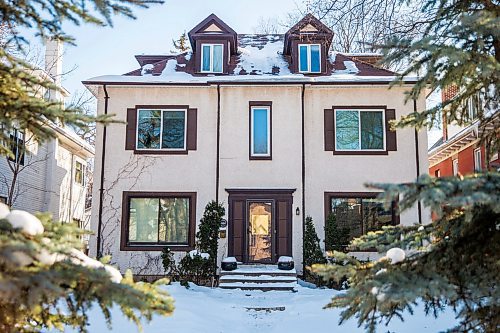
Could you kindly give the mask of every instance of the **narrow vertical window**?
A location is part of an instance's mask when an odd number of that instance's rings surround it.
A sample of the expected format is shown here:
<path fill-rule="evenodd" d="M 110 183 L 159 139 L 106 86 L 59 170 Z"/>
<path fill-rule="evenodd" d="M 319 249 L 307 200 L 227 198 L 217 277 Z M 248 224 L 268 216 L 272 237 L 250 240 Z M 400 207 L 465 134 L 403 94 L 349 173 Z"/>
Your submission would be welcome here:
<path fill-rule="evenodd" d="M 481 150 L 482 149 L 478 148 L 474 150 L 474 171 L 477 172 L 482 170 L 482 165 Z"/>
<path fill-rule="evenodd" d="M 250 143 L 251 151 L 250 153 L 251 157 L 262 157 L 269 158 L 271 155 L 271 130 L 270 107 L 264 106 L 255 106 L 251 108 L 251 126 L 250 130 L 251 132 Z"/>
<path fill-rule="evenodd" d="M 458 163 L 458 159 L 455 159 L 451 162 L 453 163 L 452 166 L 453 175 L 455 176 L 458 175 L 458 168 L 459 164 Z"/>
<path fill-rule="evenodd" d="M 77 161 L 75 163 L 75 183 L 82 185 L 84 184 L 84 168 L 82 163 Z"/>
<path fill-rule="evenodd" d="M 299 52 L 299 72 L 308 73 L 321 73 L 321 48 L 320 44 L 301 44 L 298 46 Z"/>
<path fill-rule="evenodd" d="M 222 44 L 202 44 L 201 65 L 201 72 L 214 73 L 223 73 L 223 49 L 224 49 Z"/>

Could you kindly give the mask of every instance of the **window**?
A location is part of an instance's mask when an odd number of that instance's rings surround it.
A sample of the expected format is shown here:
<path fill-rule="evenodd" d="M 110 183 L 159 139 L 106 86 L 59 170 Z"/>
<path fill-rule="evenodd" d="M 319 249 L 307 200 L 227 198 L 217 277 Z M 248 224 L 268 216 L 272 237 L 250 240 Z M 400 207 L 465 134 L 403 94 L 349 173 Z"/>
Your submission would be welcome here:
<path fill-rule="evenodd" d="M 344 151 L 371 150 L 385 150 L 385 139 L 384 134 L 385 130 L 384 117 L 384 112 L 381 110 L 335 110 L 335 136 L 336 150 Z"/>
<path fill-rule="evenodd" d="M 458 159 L 454 159 L 452 162 L 452 168 L 453 174 L 454 176 L 458 175 L 458 167 L 459 167 L 458 163 Z"/>
<path fill-rule="evenodd" d="M 78 161 L 76 161 L 75 164 L 75 183 L 82 185 L 84 184 L 84 168 L 82 163 Z"/>
<path fill-rule="evenodd" d="M 186 110 L 149 110 L 139 109 L 137 119 L 137 150 L 143 149 L 156 150 L 162 149 L 171 150 L 186 150 Z"/>
<path fill-rule="evenodd" d="M 434 174 L 436 178 L 439 178 L 441 176 L 440 169 L 436 169 L 438 170 L 435 170 Z"/>
<path fill-rule="evenodd" d="M 466 106 L 468 119 L 469 121 L 473 121 L 478 117 L 479 111 L 481 105 L 480 98 L 479 94 L 475 94 L 468 98 L 466 102 Z"/>
<path fill-rule="evenodd" d="M 474 150 L 474 171 L 476 171 L 477 172 L 482 170 L 482 165 L 481 150 L 482 149 L 478 148 Z"/>
<path fill-rule="evenodd" d="M 270 104 L 267 106 L 261 106 L 259 105 L 251 106 L 250 111 L 250 159 L 271 159 L 271 108 Z"/>
<path fill-rule="evenodd" d="M 299 47 L 299 72 L 308 73 L 321 73 L 321 63 L 320 44 L 299 44 L 298 49 Z"/>
<path fill-rule="evenodd" d="M 216 73 L 223 73 L 223 44 L 202 44 L 201 63 L 201 72 Z"/>
<path fill-rule="evenodd" d="M 142 246 L 150 247 L 170 245 L 183 247 L 192 246 L 194 242 L 194 233 L 195 217 L 194 213 L 195 201 L 195 193 L 156 193 L 124 192 L 124 215 L 124 219 L 126 226 L 126 235 L 124 241 L 125 247 L 136 248 Z"/>
<path fill-rule="evenodd" d="M 25 137 L 24 132 L 16 129 L 12 129 L 9 136 L 10 140 L 10 149 L 14 156 L 14 157 L 9 156 L 9 160 L 15 163 L 19 163 L 20 165 L 24 165 L 25 159 Z"/>
<path fill-rule="evenodd" d="M 388 210 L 384 206 L 384 202 L 380 199 L 376 198 L 377 193 L 326 193 L 325 198 L 327 201 L 327 210 L 325 220 L 326 221 L 329 215 L 333 214 L 339 228 L 344 228 L 349 230 L 349 236 L 351 240 L 372 231 L 380 230 L 383 226 L 394 225 L 399 223 L 395 214 L 395 204 L 394 202 Z"/>

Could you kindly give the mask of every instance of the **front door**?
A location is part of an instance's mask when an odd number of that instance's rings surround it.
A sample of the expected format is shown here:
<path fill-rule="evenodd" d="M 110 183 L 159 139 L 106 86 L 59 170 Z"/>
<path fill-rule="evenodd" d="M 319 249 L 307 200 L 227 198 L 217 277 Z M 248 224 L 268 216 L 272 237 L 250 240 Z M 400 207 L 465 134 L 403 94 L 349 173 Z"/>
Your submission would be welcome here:
<path fill-rule="evenodd" d="M 273 262 L 273 250 L 274 246 L 273 242 L 274 216 L 273 201 L 262 200 L 264 201 L 247 201 L 247 209 L 248 237 L 247 235 L 248 245 L 247 249 L 248 253 L 248 262 L 270 263 Z"/>

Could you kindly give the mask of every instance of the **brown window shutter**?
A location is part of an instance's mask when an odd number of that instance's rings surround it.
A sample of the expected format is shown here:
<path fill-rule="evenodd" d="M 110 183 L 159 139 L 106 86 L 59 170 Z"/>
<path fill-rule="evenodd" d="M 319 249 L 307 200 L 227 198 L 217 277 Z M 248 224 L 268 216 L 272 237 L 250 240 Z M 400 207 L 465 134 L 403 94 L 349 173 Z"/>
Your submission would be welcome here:
<path fill-rule="evenodd" d="M 386 137 L 386 150 L 389 151 L 396 151 L 397 149 L 397 144 L 396 131 L 394 131 L 390 130 L 390 124 L 389 122 L 396 119 L 395 110 L 393 109 L 386 109 L 385 111 L 385 115 Z"/>
<path fill-rule="evenodd" d="M 186 144 L 187 150 L 196 150 L 197 148 L 197 109 L 191 108 L 188 109 L 187 118 L 187 142 Z"/>
<path fill-rule="evenodd" d="M 335 128 L 334 119 L 334 110 L 332 109 L 325 109 L 324 112 L 324 137 L 325 151 L 334 151 L 335 149 L 335 131 L 334 126 Z"/>
<path fill-rule="evenodd" d="M 126 121 L 127 119 L 126 132 L 126 137 L 125 150 L 135 150 L 136 146 L 136 125 L 137 113 L 136 109 L 130 108 L 128 109 L 127 110 L 127 116 Z"/>

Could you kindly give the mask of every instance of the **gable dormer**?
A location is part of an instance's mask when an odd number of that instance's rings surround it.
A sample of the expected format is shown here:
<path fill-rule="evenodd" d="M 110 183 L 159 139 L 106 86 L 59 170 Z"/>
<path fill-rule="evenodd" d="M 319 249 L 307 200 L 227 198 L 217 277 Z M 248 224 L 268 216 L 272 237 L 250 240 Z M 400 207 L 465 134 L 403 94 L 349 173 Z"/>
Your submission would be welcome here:
<path fill-rule="evenodd" d="M 188 33 L 193 52 L 196 73 L 205 74 L 228 74 L 229 70 L 229 64 L 231 56 L 237 54 L 237 33 L 214 14 L 211 14 Z"/>
<path fill-rule="evenodd" d="M 327 71 L 328 61 L 328 54 L 333 37 L 333 31 L 311 14 L 308 14 L 291 28 L 285 35 L 284 47 L 283 54 L 289 57 L 291 65 L 290 68 L 293 73 L 312 74 L 325 74 Z"/>

